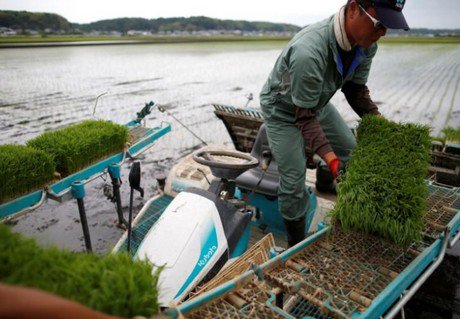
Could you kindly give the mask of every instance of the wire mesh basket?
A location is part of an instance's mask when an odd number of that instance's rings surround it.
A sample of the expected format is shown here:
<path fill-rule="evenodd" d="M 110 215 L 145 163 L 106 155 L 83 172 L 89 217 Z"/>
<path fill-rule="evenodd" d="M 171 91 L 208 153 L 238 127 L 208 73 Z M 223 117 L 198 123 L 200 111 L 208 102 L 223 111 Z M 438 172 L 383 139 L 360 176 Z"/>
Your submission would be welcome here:
<path fill-rule="evenodd" d="M 443 187 L 430 184 L 428 187 L 427 208 L 424 217 L 426 221 L 425 227 L 423 231 L 425 235 L 430 236 L 434 238 L 438 238 L 440 233 L 445 230 L 450 221 L 453 219 L 460 209 L 460 188 L 447 187 Z"/>
<path fill-rule="evenodd" d="M 189 297 L 192 298 L 212 289 L 242 274 L 248 270 L 254 265 L 260 265 L 269 260 L 270 258 L 270 249 L 275 246 L 273 235 L 269 233 L 251 247 L 242 255 L 238 259 L 218 273 L 215 277 L 206 283 L 198 287 L 191 292 Z"/>
<path fill-rule="evenodd" d="M 232 279 L 235 284 L 232 289 L 208 291 L 206 297 L 211 301 L 191 306 L 185 315 L 188 318 L 317 318 L 321 319 L 360 317 L 381 301 L 381 297 L 395 291 L 387 288 L 400 279 L 407 281 L 406 287 L 416 280 L 417 275 L 412 279 L 408 279 L 408 270 L 415 266 L 420 273 L 437 256 L 439 245 L 439 238 L 446 229 L 452 227 L 452 221 L 457 220 L 460 208 L 460 189 L 429 184 L 427 206 L 424 218 L 426 223 L 423 239 L 405 248 L 375 236 L 354 231 L 345 231 L 335 224 L 327 235 L 318 236 L 318 239 L 300 249 L 292 249 L 285 252 L 286 258 L 271 259 L 250 273 L 246 273 L 235 279 L 230 274 L 225 280 Z M 460 227 L 456 222 L 456 229 L 451 229 L 454 234 Z M 213 284 L 209 289 L 217 287 Z M 213 291 L 219 291 L 213 296 Z"/>

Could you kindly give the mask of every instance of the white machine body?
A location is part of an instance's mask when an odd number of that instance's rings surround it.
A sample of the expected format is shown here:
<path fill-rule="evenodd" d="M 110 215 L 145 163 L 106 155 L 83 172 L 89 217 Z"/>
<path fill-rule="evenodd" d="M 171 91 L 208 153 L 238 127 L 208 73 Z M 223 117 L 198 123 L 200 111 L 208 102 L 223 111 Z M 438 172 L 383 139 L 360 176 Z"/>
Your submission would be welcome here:
<path fill-rule="evenodd" d="M 156 266 L 165 266 L 159 277 L 159 306 L 169 306 L 172 301 L 178 303 L 197 285 L 212 268 L 223 254 L 227 252 L 228 246 L 219 214 L 213 201 L 197 194 L 186 192 L 181 192 L 174 199 L 160 218 L 150 230 L 141 244 L 137 253 L 136 258 L 143 260 L 147 259 Z"/>

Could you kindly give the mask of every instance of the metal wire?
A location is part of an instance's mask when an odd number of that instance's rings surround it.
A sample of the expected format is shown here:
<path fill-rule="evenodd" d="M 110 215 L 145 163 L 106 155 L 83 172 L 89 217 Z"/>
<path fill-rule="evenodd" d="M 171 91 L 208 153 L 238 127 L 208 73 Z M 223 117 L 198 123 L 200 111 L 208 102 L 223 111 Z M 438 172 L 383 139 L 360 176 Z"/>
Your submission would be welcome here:
<path fill-rule="evenodd" d="M 242 274 L 251 268 L 252 265 L 260 265 L 270 259 L 270 249 L 275 246 L 274 236 L 270 233 L 263 238 L 250 248 L 241 256 L 235 261 L 220 272 L 208 282 L 195 288 L 189 295 L 190 299 L 195 297 L 218 286 L 223 283 L 228 281 Z"/>
<path fill-rule="evenodd" d="M 440 235 L 447 225 L 455 216 L 455 215 L 460 208 L 460 188 L 441 187 L 433 185 L 429 185 L 429 194 L 427 200 L 427 209 L 424 218 L 427 221 L 423 232 L 427 235 L 436 238 Z"/>
<path fill-rule="evenodd" d="M 206 304 L 192 312 L 186 315 L 187 318 L 199 319 L 208 318 L 253 318 L 268 319 L 287 318 L 281 313 L 276 311 L 274 307 L 270 307 L 266 302 L 270 297 L 269 287 L 264 285 L 263 283 L 252 282 L 240 288 L 237 294 L 230 294 L 223 297 L 222 298 Z"/>

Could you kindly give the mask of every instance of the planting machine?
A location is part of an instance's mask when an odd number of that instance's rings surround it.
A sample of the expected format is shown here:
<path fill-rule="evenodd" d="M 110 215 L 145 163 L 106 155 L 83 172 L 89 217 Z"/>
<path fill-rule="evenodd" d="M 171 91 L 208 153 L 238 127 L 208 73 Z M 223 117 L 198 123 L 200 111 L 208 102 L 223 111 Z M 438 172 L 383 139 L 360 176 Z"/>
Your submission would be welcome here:
<path fill-rule="evenodd" d="M 165 307 L 172 302 L 180 302 L 188 297 L 195 287 L 206 282 L 217 274 L 223 266 L 229 264 L 246 251 L 254 232 L 260 233 L 261 229 L 283 236 L 285 232 L 282 219 L 279 213 L 276 195 L 278 184 L 278 178 L 275 161 L 271 160 L 265 130 L 261 129 L 255 143 L 255 150 L 250 154 L 210 147 L 206 147 L 187 157 L 174 167 L 168 178 L 165 193 L 151 199 L 140 212 L 133 223 L 132 241 L 128 240 L 128 233 L 123 237 L 115 248 L 115 251 L 125 250 L 130 245 L 130 253 L 137 259 L 147 259 L 155 265 L 164 267 L 160 276 L 160 304 Z M 312 204 L 306 213 L 308 222 L 305 228 L 308 232 L 316 207 L 316 197 L 306 185 Z"/>
<path fill-rule="evenodd" d="M 131 186 L 130 215 L 127 221 L 123 218 L 119 193 L 120 179 L 120 167 L 126 156 L 133 157 L 147 149 L 154 141 L 170 131 L 170 125 L 146 129 L 141 123 L 154 103 L 149 103 L 138 115 L 137 119 L 126 124 L 130 133 L 130 146 L 125 152 L 114 155 L 42 189 L 0 206 L 0 218 L 9 218 L 40 205 L 46 197 L 58 200 L 77 198 L 87 250 L 92 249 L 84 208 L 84 184 L 105 173 L 111 175 L 119 222 L 129 227 L 114 249 L 114 253 L 127 250 L 136 259 L 147 259 L 155 265 L 163 268 L 159 280 L 159 302 L 169 317 L 177 318 L 274 318 L 393 318 L 442 261 L 447 248 L 453 246 L 460 238 L 460 189 L 457 184 L 449 185 L 441 184 L 443 172 L 458 177 L 458 148 L 452 145 L 433 148 L 433 179 L 427 181 L 428 203 L 424 217 L 423 239 L 403 248 L 376 237 L 343 230 L 324 221 L 324 212 L 333 206 L 332 198 L 317 197 L 313 191 L 314 177 L 311 170 L 307 171 L 306 189 L 310 195 L 310 210 L 306 212 L 308 237 L 294 247 L 286 248 L 284 224 L 278 210 L 277 194 L 279 179 L 276 162 L 272 159 L 261 114 L 258 110 L 215 105 L 215 113 L 224 123 L 238 151 L 217 147 L 207 146 L 184 158 L 171 169 L 162 191 L 147 202 L 131 224 L 133 190 L 140 190 L 140 166 L 136 162 L 132 165 L 129 181 Z"/>
<path fill-rule="evenodd" d="M 245 152 L 251 151 L 250 155 L 215 147 L 205 147 L 181 160 L 169 173 L 163 193 L 149 200 L 133 222 L 131 235 L 125 234 L 114 249 L 120 252 L 130 247 L 130 253 L 134 258 L 150 260 L 154 265 L 164 267 L 159 283 L 160 303 L 166 314 L 174 318 L 288 318 L 393 318 L 439 265 L 443 259 L 446 250 L 458 241 L 460 234 L 460 188 L 427 180 L 428 203 L 424 218 L 423 239 L 403 248 L 376 237 L 355 232 L 347 232 L 323 222 L 312 223 L 313 216 L 331 202 L 317 197 L 311 190 L 311 174 L 307 174 L 306 188 L 310 193 L 312 210 L 307 212 L 309 237 L 295 246 L 284 250 L 275 245 L 272 234 L 260 240 L 260 234 L 272 233 L 276 236 L 284 234 L 284 228 L 277 207 L 278 174 L 276 164 L 271 158 L 262 119 L 258 111 L 217 105 L 214 111 L 224 122 L 238 150 Z"/>

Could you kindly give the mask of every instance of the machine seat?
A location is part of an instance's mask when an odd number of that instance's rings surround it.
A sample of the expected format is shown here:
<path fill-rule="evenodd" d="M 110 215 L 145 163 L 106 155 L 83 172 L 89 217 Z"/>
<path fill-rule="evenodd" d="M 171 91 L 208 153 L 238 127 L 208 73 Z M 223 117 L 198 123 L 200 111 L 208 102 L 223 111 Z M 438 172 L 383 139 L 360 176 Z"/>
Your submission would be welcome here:
<path fill-rule="evenodd" d="M 262 155 L 265 150 L 270 150 L 265 125 L 263 124 L 259 130 L 251 152 L 251 155 L 259 160 L 259 165 L 256 167 L 248 170 L 236 178 L 236 186 L 247 191 L 252 191 L 259 181 L 263 174 L 262 167 L 263 157 Z M 254 191 L 260 194 L 277 197 L 277 193 L 279 184 L 279 176 L 277 164 L 274 159 L 272 159 L 263 179 Z"/>

